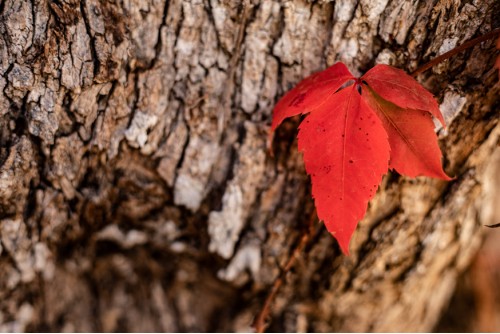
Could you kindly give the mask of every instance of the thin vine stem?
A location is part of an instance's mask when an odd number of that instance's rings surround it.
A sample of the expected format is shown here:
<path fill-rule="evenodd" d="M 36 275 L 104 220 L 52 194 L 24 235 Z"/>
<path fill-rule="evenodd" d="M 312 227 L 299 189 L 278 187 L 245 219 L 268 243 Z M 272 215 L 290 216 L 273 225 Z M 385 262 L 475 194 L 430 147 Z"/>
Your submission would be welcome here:
<path fill-rule="evenodd" d="M 267 296 L 263 305 L 260 311 L 256 316 L 252 325 L 256 333 L 264 333 L 268 325 L 267 319 L 268 319 L 272 303 L 280 288 L 284 283 L 287 273 L 292 269 L 296 262 L 302 251 L 317 231 L 315 214 L 314 210 L 309 221 L 308 229 L 302 234 L 299 242 L 292 252 L 281 273 L 275 280 L 271 289 Z"/>
<path fill-rule="evenodd" d="M 411 76 L 415 77 L 420 74 L 424 72 L 437 64 L 461 52 L 482 42 L 493 38 L 500 34 L 500 28 L 497 28 L 487 33 L 469 41 L 433 59 L 427 63 L 423 65 L 413 72 L 412 71 Z"/>

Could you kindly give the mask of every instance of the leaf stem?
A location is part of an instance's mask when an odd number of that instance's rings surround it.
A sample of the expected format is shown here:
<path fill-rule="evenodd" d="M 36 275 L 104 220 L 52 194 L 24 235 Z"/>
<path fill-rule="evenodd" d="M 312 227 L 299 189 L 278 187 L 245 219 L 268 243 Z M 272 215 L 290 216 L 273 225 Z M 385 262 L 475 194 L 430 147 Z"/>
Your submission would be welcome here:
<path fill-rule="evenodd" d="M 271 289 L 260 311 L 255 318 L 252 327 L 254 327 L 256 333 L 264 333 L 267 326 L 268 326 L 267 319 L 269 315 L 271 305 L 280 288 L 283 284 L 287 273 L 292 269 L 297 259 L 302 251 L 315 233 L 317 229 L 314 227 L 315 217 L 315 212 L 314 210 L 310 219 L 308 228 L 302 235 L 299 242 L 292 253 L 281 273 L 275 280 Z"/>
<path fill-rule="evenodd" d="M 450 58 L 456 54 L 460 53 L 462 51 L 474 46 L 479 43 L 495 37 L 500 34 L 500 28 L 497 28 L 487 33 L 469 41 L 433 59 L 427 63 L 418 68 L 418 69 L 411 73 L 411 76 L 415 77 L 420 74 L 429 69 L 435 65 L 445 60 Z"/>

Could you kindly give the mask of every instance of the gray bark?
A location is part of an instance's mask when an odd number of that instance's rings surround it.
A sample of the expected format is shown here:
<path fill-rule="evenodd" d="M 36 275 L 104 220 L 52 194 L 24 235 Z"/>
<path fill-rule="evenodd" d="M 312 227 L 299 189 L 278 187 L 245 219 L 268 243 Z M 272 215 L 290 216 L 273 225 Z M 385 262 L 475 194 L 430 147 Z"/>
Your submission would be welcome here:
<path fill-rule="evenodd" d="M 102 0 L 2 0 L 0 10 L 0 331 L 246 331 L 306 227 L 314 206 L 310 196 L 310 186 L 295 139 L 297 120 L 286 121 L 276 134 L 273 158 L 267 154 L 266 144 L 274 103 L 292 86 L 311 73 L 341 60 L 357 75 L 380 61 L 411 71 L 432 58 L 498 26 L 499 3 L 494 0 L 392 0 L 300 1 L 138 0 L 134 1 Z M 446 172 L 456 177 L 451 183 L 427 178 L 410 179 L 390 173 L 383 182 L 351 242 L 351 257 L 342 256 L 334 239 L 322 227 L 300 256 L 271 308 L 271 331 L 428 331 L 434 329 L 455 288 L 458 276 L 466 269 L 481 243 L 485 224 L 499 223 L 500 161 L 499 89 L 493 41 L 486 41 L 438 65 L 417 79 L 437 97 L 449 127 L 438 129 Z"/>

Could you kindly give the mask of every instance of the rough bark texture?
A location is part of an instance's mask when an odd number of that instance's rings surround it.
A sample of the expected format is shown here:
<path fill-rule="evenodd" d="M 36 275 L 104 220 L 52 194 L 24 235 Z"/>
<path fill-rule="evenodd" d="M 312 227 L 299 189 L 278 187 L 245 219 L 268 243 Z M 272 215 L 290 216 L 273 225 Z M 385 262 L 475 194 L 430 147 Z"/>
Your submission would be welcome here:
<path fill-rule="evenodd" d="M 497 0 L 349 0 L 333 2 L 188 0 L 2 0 L 0 10 L 0 331 L 246 331 L 270 288 L 306 228 L 313 209 L 308 180 L 295 141 L 297 120 L 288 121 L 277 131 L 272 158 L 265 149 L 273 106 L 282 94 L 308 74 L 342 60 L 357 75 L 381 61 L 409 71 L 469 39 L 499 26 L 500 6 Z M 453 292 L 458 278 L 480 246 L 485 224 L 499 223 L 500 165 L 499 84 L 495 63 L 494 41 L 487 41 L 445 62 L 418 78 L 439 100 L 449 127 L 438 130 L 446 171 L 457 178 L 449 183 L 427 178 L 410 179 L 391 174 L 385 178 L 351 244 L 351 257 L 342 256 L 334 239 L 322 227 L 305 249 L 271 308 L 271 331 L 426 331 L 434 329 Z"/>

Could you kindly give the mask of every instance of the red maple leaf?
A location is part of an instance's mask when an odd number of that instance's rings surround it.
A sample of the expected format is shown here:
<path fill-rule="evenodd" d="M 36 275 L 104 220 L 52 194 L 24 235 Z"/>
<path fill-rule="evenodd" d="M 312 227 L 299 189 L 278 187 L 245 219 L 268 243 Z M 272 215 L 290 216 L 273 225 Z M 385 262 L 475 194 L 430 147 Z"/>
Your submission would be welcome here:
<path fill-rule="evenodd" d="M 377 65 L 360 78 L 355 78 L 343 63 L 338 63 L 323 71 L 313 74 L 301 82 L 281 99 L 274 109 L 271 134 L 286 117 L 309 113 L 299 126 L 298 141 L 299 150 L 303 152 L 306 171 L 311 176 L 312 190 L 318 216 L 325 224 L 328 230 L 337 240 L 344 254 L 349 254 L 349 243 L 357 224 L 365 215 L 368 201 L 373 198 L 384 174 L 391 168 L 404 175 L 412 177 L 422 175 L 450 180 L 443 170 L 441 164 L 441 153 L 437 141 L 432 116 L 436 117 L 444 126 L 444 120 L 433 96 L 405 72 L 386 65 Z"/>

